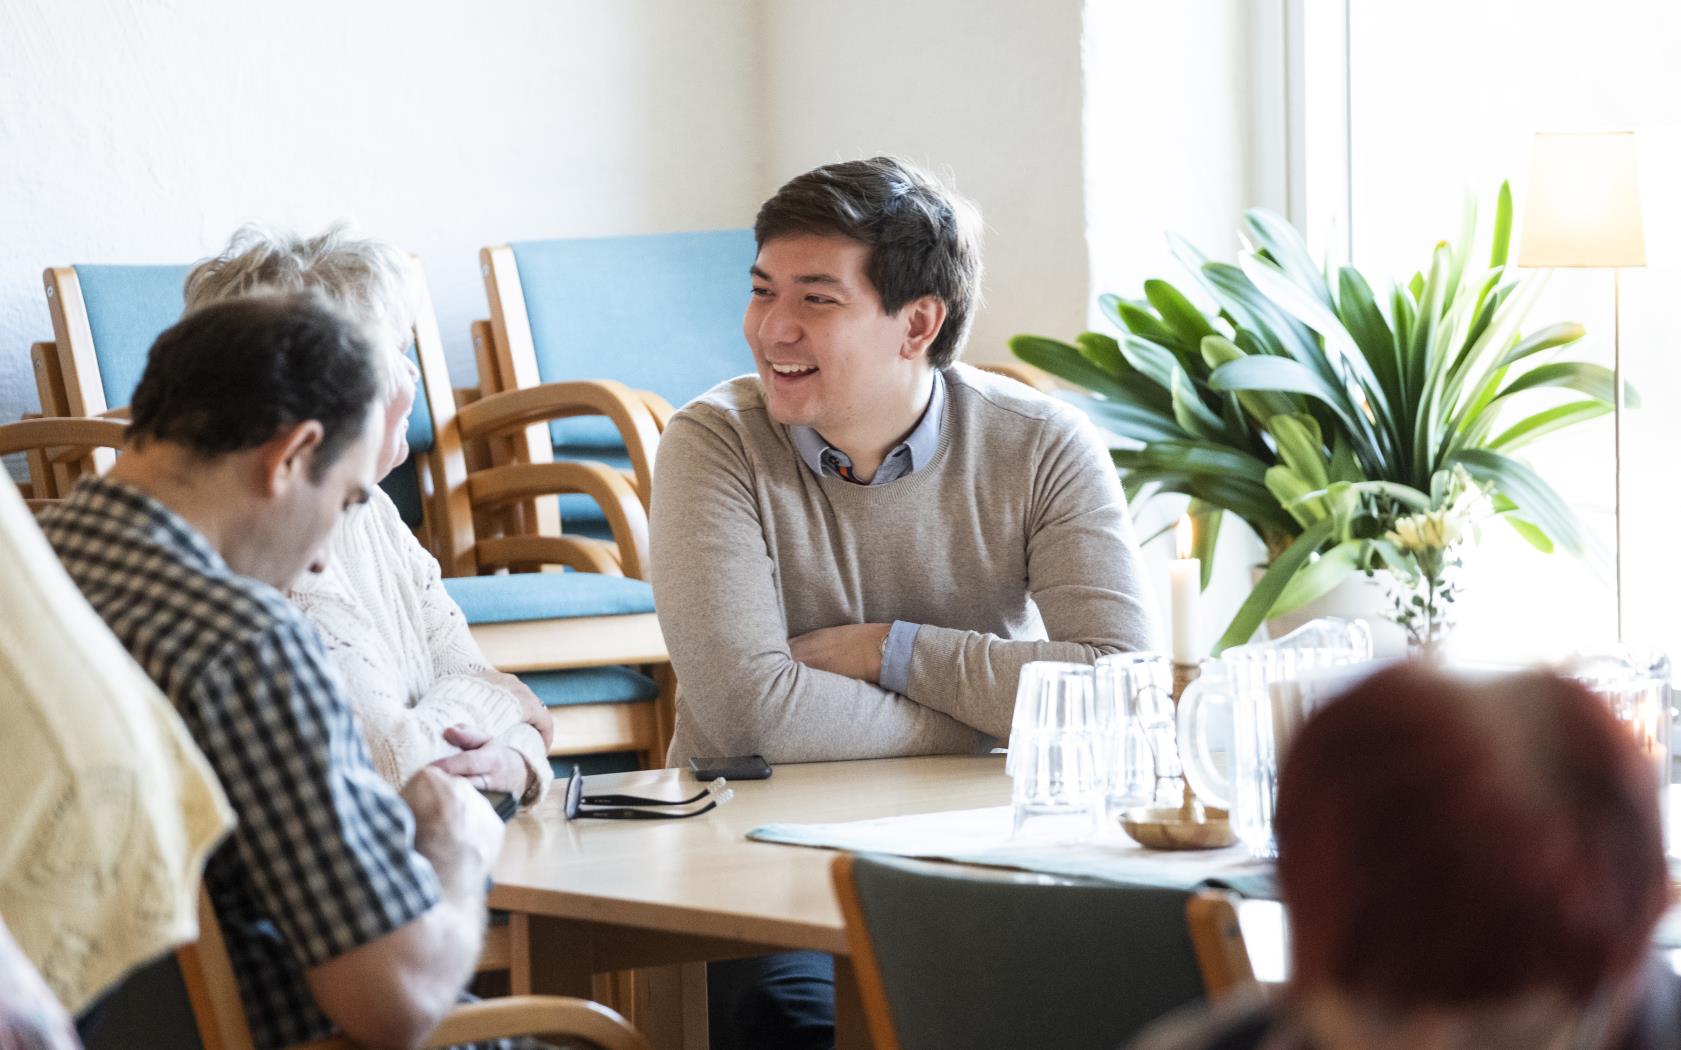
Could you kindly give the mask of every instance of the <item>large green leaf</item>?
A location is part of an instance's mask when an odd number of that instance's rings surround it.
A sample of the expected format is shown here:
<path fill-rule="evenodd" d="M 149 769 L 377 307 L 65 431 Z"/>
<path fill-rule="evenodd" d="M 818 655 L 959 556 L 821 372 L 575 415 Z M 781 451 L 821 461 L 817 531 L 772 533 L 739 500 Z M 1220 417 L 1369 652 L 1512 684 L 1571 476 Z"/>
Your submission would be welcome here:
<path fill-rule="evenodd" d="M 1142 304 L 1110 294 L 1099 296 L 1100 307 L 1124 330 L 1140 338 L 1170 346 L 1179 341 L 1174 332 L 1149 310 L 1147 303 Z"/>
<path fill-rule="evenodd" d="M 1180 366 L 1179 359 L 1170 349 L 1158 344 L 1129 334 L 1120 341 L 1120 351 L 1127 362 L 1143 376 L 1171 392 L 1173 387 L 1173 374 Z"/>
<path fill-rule="evenodd" d="M 1209 382 L 1214 389 L 1225 391 L 1283 391 L 1301 394 L 1314 398 L 1328 406 L 1352 433 L 1361 433 L 1363 429 L 1353 418 L 1354 410 L 1344 395 L 1322 376 L 1289 359 L 1250 355 L 1221 366 L 1210 375 Z"/>
<path fill-rule="evenodd" d="M 1227 437 L 1221 417 L 1204 403 L 1191 381 L 1182 368 L 1174 364 L 1171 375 L 1171 388 L 1174 417 L 1183 430 L 1198 437 L 1211 441 L 1223 441 Z"/>
<path fill-rule="evenodd" d="M 1164 324 L 1174 332 L 1182 342 L 1196 347 L 1204 337 L 1216 334 L 1216 330 L 1209 322 L 1205 315 L 1171 284 L 1159 279 L 1145 280 L 1144 289 L 1147 300 L 1159 314 Z"/>
<path fill-rule="evenodd" d="M 1134 371 L 1121 354 L 1118 343 L 1114 338 L 1105 334 L 1087 331 L 1076 336 L 1074 346 L 1083 358 L 1118 382 Z"/>
<path fill-rule="evenodd" d="M 1509 182 L 1502 182 L 1497 197 L 1495 217 L 1490 257 L 1490 268 L 1503 268 L 1507 261 L 1513 211 L 1512 196 Z"/>
<path fill-rule="evenodd" d="M 1263 482 L 1267 464 L 1247 453 L 1222 445 L 1183 440 L 1152 441 L 1142 449 L 1126 450 L 1131 463 L 1160 469 L 1215 474 L 1246 478 L 1258 484 Z"/>
<path fill-rule="evenodd" d="M 1580 323 L 1564 322 L 1547 326 L 1524 338 L 1499 358 L 1497 367 L 1506 366 L 1538 352 L 1571 344 L 1583 338 L 1587 331 Z"/>
<path fill-rule="evenodd" d="M 1266 486 L 1286 512 L 1302 526 L 1308 526 L 1328 516 L 1329 508 L 1322 495 L 1325 489 L 1315 486 L 1287 466 L 1280 464 L 1267 468 L 1265 475 Z"/>
<path fill-rule="evenodd" d="M 1013 354 L 1023 361 L 1079 386 L 1119 401 L 1130 401 L 1134 399 L 1130 390 L 1106 371 L 1091 363 L 1077 347 L 1056 340 L 1038 336 L 1022 334 L 1011 338 L 1008 344 Z"/>
<path fill-rule="evenodd" d="M 1256 422 L 1262 425 L 1273 415 L 1304 411 L 1305 406 L 1301 399 L 1287 393 L 1268 391 L 1245 391 L 1236 393 L 1237 400 Z M 1212 335 L 1204 338 L 1201 344 L 1201 350 L 1204 360 L 1211 372 L 1225 364 L 1247 356 L 1245 352 L 1232 342 L 1219 335 Z"/>
<path fill-rule="evenodd" d="M 1107 374 L 1126 389 L 1129 395 L 1128 400 L 1166 414 L 1171 414 L 1171 398 L 1168 391 L 1141 374 L 1126 361 L 1116 340 L 1107 334 L 1088 331 L 1076 336 L 1076 346 L 1081 356 Z"/>
<path fill-rule="evenodd" d="M 1075 393 L 1064 394 L 1065 399 L 1081 408 L 1100 426 L 1128 439 L 1143 442 L 1163 440 L 1183 440 L 1188 436 L 1177 424 L 1172 417 L 1133 403 L 1101 399 Z"/>
<path fill-rule="evenodd" d="M 1608 404 L 1613 403 L 1615 392 L 1615 376 L 1612 370 L 1601 365 L 1584 362 L 1557 362 L 1539 366 L 1526 372 L 1505 386 L 1495 397 L 1497 401 L 1527 390 L 1549 387 L 1561 387 L 1575 390 Z"/>
<path fill-rule="evenodd" d="M 1399 405 L 1402 394 L 1394 338 L 1363 277 L 1354 269 L 1345 266 L 1339 273 L 1340 315 L 1344 325 L 1365 358 L 1391 408 L 1390 421 L 1392 426 L 1403 422 L 1395 417 L 1393 407 Z"/>
<path fill-rule="evenodd" d="M 1246 643 L 1269 613 L 1291 579 L 1330 536 L 1335 524 L 1333 519 L 1325 518 L 1304 530 L 1270 566 L 1213 648 L 1213 655 L 1217 656 L 1227 648 Z"/>
<path fill-rule="evenodd" d="M 1491 485 L 1515 504 L 1524 518 L 1531 520 L 1570 552 L 1580 555 L 1585 549 L 1584 536 L 1574 514 L 1548 483 L 1531 468 L 1517 460 L 1487 449 L 1465 449 L 1454 454 L 1452 460 L 1461 464 L 1478 481 Z"/>
<path fill-rule="evenodd" d="M 1613 411 L 1613 406 L 1603 401 L 1589 400 L 1568 402 L 1536 413 L 1509 427 L 1486 445 L 1489 449 L 1505 452 L 1511 452 L 1539 438 L 1582 422 L 1603 416 Z"/>
<path fill-rule="evenodd" d="M 1300 289 L 1314 297 L 1327 310 L 1334 308 L 1331 297 L 1319 267 L 1315 264 L 1301 236 L 1292 225 L 1282 217 L 1268 210 L 1256 208 L 1245 212 L 1245 224 L 1255 244 L 1263 249 L 1277 264 L 1281 272 Z"/>
<path fill-rule="evenodd" d="M 1340 543 L 1312 559 L 1294 575 L 1279 596 L 1270 612 L 1269 616 L 1279 616 L 1294 611 L 1304 605 L 1323 596 L 1364 565 L 1368 540 L 1352 539 Z"/>
<path fill-rule="evenodd" d="M 1324 454 L 1320 429 L 1311 416 L 1291 414 L 1272 417 L 1267 423 L 1267 429 L 1274 437 L 1280 457 L 1287 466 L 1314 488 L 1321 489 L 1329 485 L 1328 463 Z"/>
<path fill-rule="evenodd" d="M 1224 514 L 1219 508 L 1205 503 L 1200 500 L 1192 500 L 1187 512 L 1191 515 L 1195 523 L 1192 556 L 1198 558 L 1200 563 L 1199 590 L 1205 591 L 1211 582 L 1215 552 Z"/>

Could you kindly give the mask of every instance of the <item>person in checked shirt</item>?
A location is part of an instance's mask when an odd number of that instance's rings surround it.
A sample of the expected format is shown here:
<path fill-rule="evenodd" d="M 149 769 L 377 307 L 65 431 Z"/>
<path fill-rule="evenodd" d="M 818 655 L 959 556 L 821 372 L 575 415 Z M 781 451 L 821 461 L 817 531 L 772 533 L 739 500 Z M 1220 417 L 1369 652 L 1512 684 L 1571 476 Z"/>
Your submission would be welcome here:
<path fill-rule="evenodd" d="M 83 481 L 40 522 L 51 545 L 88 601 L 174 705 L 215 771 L 237 816 L 237 830 L 209 861 L 204 880 L 225 935 L 256 1047 L 267 1050 L 339 1033 L 374 1047 L 416 1046 L 459 998 L 482 946 L 487 873 L 502 843 L 502 826 L 490 805 L 462 778 L 424 767 L 398 792 L 378 776 L 317 632 L 281 592 L 322 557 L 329 534 L 346 509 L 369 499 L 381 440 L 382 360 L 361 328 L 321 300 L 298 295 L 252 297 L 195 310 L 157 339 L 133 400 L 129 443 L 109 475 Z"/>

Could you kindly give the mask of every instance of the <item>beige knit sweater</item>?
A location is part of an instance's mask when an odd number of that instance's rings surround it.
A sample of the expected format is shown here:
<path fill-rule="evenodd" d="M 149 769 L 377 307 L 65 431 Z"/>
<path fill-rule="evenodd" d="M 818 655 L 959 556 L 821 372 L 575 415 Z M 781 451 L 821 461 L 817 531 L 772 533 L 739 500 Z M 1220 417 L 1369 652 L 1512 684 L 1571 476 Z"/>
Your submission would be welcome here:
<path fill-rule="evenodd" d="M 206 858 L 235 819 L 214 774 L 169 702 L 123 648 L 69 579 L 9 479 L 0 471 L 0 798 L 0 910 L 22 949 L 69 1012 L 79 1012 L 132 968 L 196 937 L 198 888 Z"/>
<path fill-rule="evenodd" d="M 437 563 L 418 543 L 387 496 L 376 488 L 369 503 L 351 510 L 332 535 L 325 572 L 303 577 L 289 596 L 318 628 L 366 739 L 375 769 L 392 785 L 400 788 L 419 768 L 459 750 L 442 739 L 445 728 L 465 723 L 506 743 L 521 755 L 529 769 L 525 802 L 540 798 L 553 778 L 546 751 L 538 731 L 522 720 L 519 702 L 507 689 L 484 676 L 492 670 L 471 636 L 460 609 L 443 588 Z"/>
<path fill-rule="evenodd" d="M 652 564 L 657 610 L 681 689 L 670 764 L 698 755 L 764 754 L 772 763 L 981 751 L 1008 734 L 1019 668 L 1034 659 L 1089 662 L 1101 654 L 1154 647 L 1157 634 L 1132 528 L 1113 466 L 1095 428 L 1076 410 L 1016 382 L 959 365 L 947 370 L 949 398 L 937 450 L 926 465 L 893 483 L 867 487 L 813 474 L 768 412 L 755 376 L 729 380 L 680 411 L 662 436 L 652 508 Z M 906 695 L 798 663 L 790 656 L 787 639 L 825 626 L 899 620 L 918 623 Z"/>

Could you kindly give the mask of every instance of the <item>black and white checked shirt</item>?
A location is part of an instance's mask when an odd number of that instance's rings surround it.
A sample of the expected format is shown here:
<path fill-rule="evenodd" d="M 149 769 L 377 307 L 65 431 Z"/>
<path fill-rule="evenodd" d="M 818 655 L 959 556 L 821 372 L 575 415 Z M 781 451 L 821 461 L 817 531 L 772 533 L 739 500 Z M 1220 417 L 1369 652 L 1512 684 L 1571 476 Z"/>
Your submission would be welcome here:
<path fill-rule="evenodd" d="M 430 864 L 414 850 L 412 816 L 404 801 L 375 773 L 356 723 L 313 627 L 276 589 L 233 573 L 202 535 L 163 505 L 129 486 L 87 479 L 41 519 L 41 526 L 77 586 L 134 657 L 167 694 L 214 769 L 239 819 L 236 831 L 208 862 L 205 881 L 221 923 L 257 1048 L 268 1050 L 329 1035 L 334 1027 L 313 1002 L 304 972 L 397 929 L 430 909 L 442 892 Z"/>

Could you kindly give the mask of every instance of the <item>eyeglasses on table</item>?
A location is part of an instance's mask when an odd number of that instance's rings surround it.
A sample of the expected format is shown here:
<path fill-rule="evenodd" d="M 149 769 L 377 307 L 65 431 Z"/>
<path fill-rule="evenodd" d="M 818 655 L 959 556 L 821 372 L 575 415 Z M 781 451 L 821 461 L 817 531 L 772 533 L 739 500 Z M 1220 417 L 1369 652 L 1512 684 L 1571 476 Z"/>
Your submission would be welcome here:
<path fill-rule="evenodd" d="M 723 777 L 715 778 L 700 792 L 686 799 L 658 799 L 618 793 L 586 795 L 579 767 L 574 764 L 567 783 L 563 811 L 565 819 L 668 820 L 695 817 L 711 811 L 734 797 L 733 789 L 728 788 Z M 682 811 L 672 811 L 678 808 L 703 803 L 699 808 Z"/>

